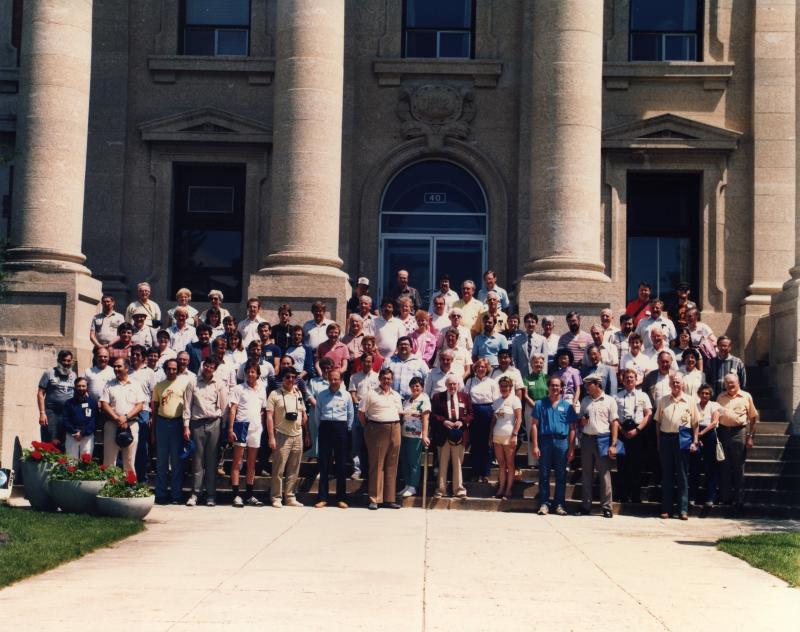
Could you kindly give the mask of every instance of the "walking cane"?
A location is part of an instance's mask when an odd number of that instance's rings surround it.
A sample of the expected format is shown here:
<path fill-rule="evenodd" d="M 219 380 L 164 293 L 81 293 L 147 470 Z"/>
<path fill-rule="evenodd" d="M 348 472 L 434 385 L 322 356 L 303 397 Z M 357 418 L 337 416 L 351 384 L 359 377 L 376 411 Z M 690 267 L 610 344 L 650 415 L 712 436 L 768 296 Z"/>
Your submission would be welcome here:
<path fill-rule="evenodd" d="M 428 447 L 426 446 L 424 447 L 423 456 L 424 461 L 423 464 L 423 484 L 422 493 L 423 509 L 427 510 L 427 504 L 426 499 L 427 489 L 428 467 L 429 457 L 428 451 Z"/>

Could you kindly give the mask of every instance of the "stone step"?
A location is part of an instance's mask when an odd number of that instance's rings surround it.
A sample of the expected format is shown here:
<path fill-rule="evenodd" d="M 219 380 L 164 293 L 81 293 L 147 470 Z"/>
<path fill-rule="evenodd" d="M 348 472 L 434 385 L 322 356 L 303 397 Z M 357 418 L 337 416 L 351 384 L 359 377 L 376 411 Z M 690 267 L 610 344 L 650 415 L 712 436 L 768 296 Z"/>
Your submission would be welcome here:
<path fill-rule="evenodd" d="M 782 446 L 772 446 L 760 445 L 760 440 L 758 439 L 753 448 L 747 450 L 747 459 L 773 460 L 777 461 L 786 460 L 796 460 L 800 459 L 800 445 L 797 445 L 796 442 Z"/>
<path fill-rule="evenodd" d="M 765 421 L 760 421 L 757 425 L 756 430 L 757 434 L 788 434 L 789 430 L 789 423 L 784 420 L 767 420 Z"/>
<path fill-rule="evenodd" d="M 795 475 L 800 474 L 800 460 L 773 460 L 751 459 L 748 458 L 745 464 L 745 473 L 760 473 L 780 475 L 793 474 Z"/>

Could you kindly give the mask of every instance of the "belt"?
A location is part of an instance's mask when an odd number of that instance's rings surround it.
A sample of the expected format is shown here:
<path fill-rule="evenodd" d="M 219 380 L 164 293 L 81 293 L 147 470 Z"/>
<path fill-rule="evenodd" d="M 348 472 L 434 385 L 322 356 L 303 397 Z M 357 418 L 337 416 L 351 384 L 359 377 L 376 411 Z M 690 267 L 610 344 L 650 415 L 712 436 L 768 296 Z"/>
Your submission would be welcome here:
<path fill-rule="evenodd" d="M 322 423 L 326 422 L 333 423 L 347 423 L 347 419 L 342 420 L 326 419 L 321 419 L 320 422 Z"/>
<path fill-rule="evenodd" d="M 190 420 L 193 422 L 201 423 L 212 422 L 219 420 L 221 418 L 218 416 L 216 417 L 205 417 L 193 419 Z"/>
<path fill-rule="evenodd" d="M 168 421 L 181 420 L 182 420 L 182 417 L 166 417 L 161 415 L 157 415 L 158 418 Z"/>
<path fill-rule="evenodd" d="M 377 421 L 375 420 L 369 419 L 368 418 L 367 423 L 372 423 L 381 425 L 382 424 L 389 424 L 400 423 L 400 420 L 384 421 Z"/>

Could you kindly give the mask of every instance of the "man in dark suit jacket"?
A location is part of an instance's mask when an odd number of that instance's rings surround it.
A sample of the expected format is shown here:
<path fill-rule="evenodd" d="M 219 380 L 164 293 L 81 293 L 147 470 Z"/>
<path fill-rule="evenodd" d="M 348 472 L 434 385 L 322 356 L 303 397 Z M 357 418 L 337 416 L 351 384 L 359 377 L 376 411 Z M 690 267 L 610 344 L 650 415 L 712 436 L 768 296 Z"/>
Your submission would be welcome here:
<path fill-rule="evenodd" d="M 473 410 L 469 396 L 458 391 L 459 385 L 459 377 L 450 373 L 446 378 L 446 391 L 433 395 L 431 406 L 431 433 L 433 440 L 439 451 L 439 470 L 437 490 L 434 497 L 440 498 L 446 494 L 448 465 L 452 462 L 452 494 L 458 498 L 466 498 L 466 490 L 463 485 L 462 468 L 465 446 L 467 439 L 466 432 L 473 419 Z"/>

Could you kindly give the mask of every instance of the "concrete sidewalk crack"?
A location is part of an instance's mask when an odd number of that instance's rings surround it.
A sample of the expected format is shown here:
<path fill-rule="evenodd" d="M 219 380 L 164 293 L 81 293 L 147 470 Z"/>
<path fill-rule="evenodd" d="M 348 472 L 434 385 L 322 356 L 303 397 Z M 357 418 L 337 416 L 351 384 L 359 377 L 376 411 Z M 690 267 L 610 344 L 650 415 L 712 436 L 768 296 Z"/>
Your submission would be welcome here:
<path fill-rule="evenodd" d="M 647 607 L 644 603 L 617 581 L 603 568 L 588 555 L 584 549 L 571 539 L 555 525 L 552 519 L 547 519 L 548 524 L 552 529 L 572 546 L 585 559 L 604 575 L 610 582 L 637 604 L 655 621 L 664 629 L 672 632 L 670 627 L 657 615 Z"/>
<path fill-rule="evenodd" d="M 234 570 L 229 573 L 224 577 L 212 588 L 206 591 L 204 595 L 197 600 L 182 616 L 172 623 L 167 630 L 172 630 L 177 624 L 185 621 L 188 616 L 192 614 L 208 596 L 219 590 L 224 583 L 239 573 L 258 556 L 285 535 L 307 516 L 309 512 L 303 511 L 296 520 L 291 523 L 283 530 L 261 547 L 252 555 Z"/>

